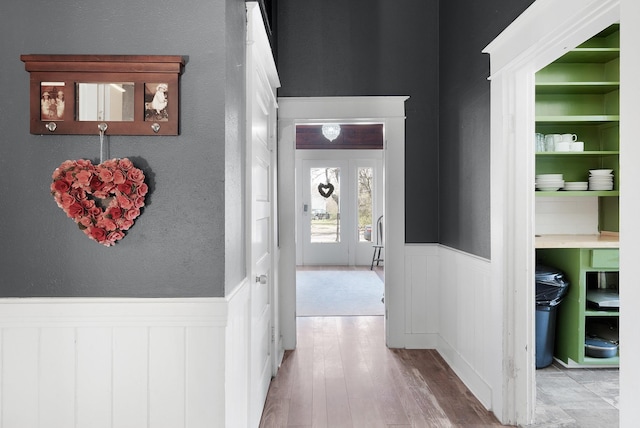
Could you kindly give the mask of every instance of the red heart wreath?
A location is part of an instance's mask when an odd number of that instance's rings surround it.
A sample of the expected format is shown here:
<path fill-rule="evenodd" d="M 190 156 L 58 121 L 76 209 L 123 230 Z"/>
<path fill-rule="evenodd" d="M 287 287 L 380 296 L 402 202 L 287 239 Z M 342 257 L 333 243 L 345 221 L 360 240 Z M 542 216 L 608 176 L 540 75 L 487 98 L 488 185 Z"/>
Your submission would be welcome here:
<path fill-rule="evenodd" d="M 124 237 L 124 232 L 129 229 L 140 214 L 149 188 L 144 182 L 145 174 L 126 158 L 109 160 L 94 166 L 90 160 L 66 160 L 54 172 L 52 177 L 51 192 L 58 206 L 77 223 L 79 228 L 90 238 L 106 246 L 111 246 Z"/>

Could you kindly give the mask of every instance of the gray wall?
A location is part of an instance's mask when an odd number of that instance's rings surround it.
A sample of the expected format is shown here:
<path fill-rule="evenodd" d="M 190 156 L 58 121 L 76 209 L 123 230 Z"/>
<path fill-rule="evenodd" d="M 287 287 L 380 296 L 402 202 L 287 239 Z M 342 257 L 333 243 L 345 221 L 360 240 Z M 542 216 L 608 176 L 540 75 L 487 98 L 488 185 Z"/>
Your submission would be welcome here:
<path fill-rule="evenodd" d="M 279 96 L 348 96 L 371 95 L 407 95 L 411 97 L 406 104 L 406 178 L 407 182 L 406 203 L 406 242 L 438 242 L 438 40 L 438 0 L 325 0 L 321 1 L 277 0 L 277 63 L 282 86 L 278 92 Z"/>
<path fill-rule="evenodd" d="M 294 0 L 279 0 L 277 18 L 278 66 L 282 84 L 279 96 L 408 95 L 406 129 L 406 243 L 438 242 L 483 257 L 490 257 L 489 152 L 489 58 L 480 51 L 533 1 L 531 0 L 395 0 L 352 1 L 328 0 L 317 2 Z"/>
<path fill-rule="evenodd" d="M 489 56 L 481 52 L 494 38 L 531 4 L 534 0 L 485 0 L 480 2 L 465 0 L 449 0 L 440 2 L 440 84 L 439 129 L 440 151 L 439 158 L 441 190 L 439 203 L 440 219 L 440 243 L 483 257 L 490 258 L 490 109 Z"/>
<path fill-rule="evenodd" d="M 0 64 L 0 78 L 4 101 L 0 105 L 0 237 L 3 249 L 0 259 L 0 296 L 105 296 L 166 297 L 223 296 L 225 283 L 236 284 L 244 277 L 242 192 L 244 172 L 241 143 L 244 138 L 244 2 L 240 0 L 199 1 L 195 0 L 86 0 L 62 0 L 49 4 L 32 1 L 10 0 L 4 3 L 0 21 L 3 60 Z M 187 63 L 181 79 L 181 134 L 176 137 L 107 137 L 111 157 L 129 157 L 146 173 L 151 191 L 142 214 L 124 239 L 110 249 L 87 239 L 56 205 L 49 192 L 52 171 L 64 160 L 85 158 L 97 161 L 99 157 L 99 139 L 97 131 L 95 136 L 37 136 L 29 134 L 28 75 L 19 57 L 29 53 L 68 54 L 165 54 L 186 56 Z"/>

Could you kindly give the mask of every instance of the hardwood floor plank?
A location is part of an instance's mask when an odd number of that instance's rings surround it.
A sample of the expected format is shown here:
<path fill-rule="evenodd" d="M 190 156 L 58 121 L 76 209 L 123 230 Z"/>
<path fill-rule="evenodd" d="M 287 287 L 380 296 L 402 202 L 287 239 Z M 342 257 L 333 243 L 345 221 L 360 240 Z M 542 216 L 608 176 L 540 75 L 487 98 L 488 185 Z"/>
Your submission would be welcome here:
<path fill-rule="evenodd" d="M 317 428 L 328 428 L 327 411 L 327 401 L 325 379 L 326 379 L 325 364 L 325 356 L 324 341 L 322 329 L 317 328 L 314 331 L 313 363 L 312 417 L 312 427 Z"/>
<path fill-rule="evenodd" d="M 261 420 L 259 426 L 261 428 L 279 428 L 287 426 L 287 419 L 289 410 L 290 402 L 288 399 L 272 398 L 267 396 Z"/>
<path fill-rule="evenodd" d="M 384 421 L 380 410 L 375 399 L 365 398 L 355 398 L 349 397 L 349 404 L 351 409 L 352 421 L 353 427 L 372 428 L 386 428 L 387 425 Z"/>
<path fill-rule="evenodd" d="M 331 428 L 353 428 L 351 413 L 348 396 L 344 379 L 338 378 L 328 378 L 326 381 L 327 418 L 327 426 Z"/>

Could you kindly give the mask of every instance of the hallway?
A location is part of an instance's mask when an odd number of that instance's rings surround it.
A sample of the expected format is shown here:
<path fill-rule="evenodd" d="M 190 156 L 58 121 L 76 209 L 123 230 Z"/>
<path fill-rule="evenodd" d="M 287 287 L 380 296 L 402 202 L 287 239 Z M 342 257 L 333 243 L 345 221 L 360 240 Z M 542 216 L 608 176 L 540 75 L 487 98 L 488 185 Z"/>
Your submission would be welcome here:
<path fill-rule="evenodd" d="M 278 375 L 271 383 L 260 426 L 265 428 L 300 427 L 452 427 L 480 427 L 501 426 L 497 419 L 481 405 L 434 350 L 388 349 L 384 343 L 384 318 L 380 316 L 364 317 L 306 317 L 297 319 L 298 345 L 296 351 L 287 351 Z"/>

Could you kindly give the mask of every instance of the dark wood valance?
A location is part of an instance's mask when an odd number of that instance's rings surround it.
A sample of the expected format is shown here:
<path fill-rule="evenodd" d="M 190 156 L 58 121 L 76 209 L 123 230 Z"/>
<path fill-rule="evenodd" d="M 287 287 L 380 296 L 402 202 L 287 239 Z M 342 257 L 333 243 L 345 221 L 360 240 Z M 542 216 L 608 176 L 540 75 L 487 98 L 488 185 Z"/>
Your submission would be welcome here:
<path fill-rule="evenodd" d="M 329 149 L 333 150 L 338 149 L 358 149 L 379 150 L 383 149 L 384 137 L 383 128 L 383 124 L 341 124 L 341 131 L 338 137 L 332 142 L 327 139 L 322 133 L 322 125 L 296 125 L 296 149 Z"/>

